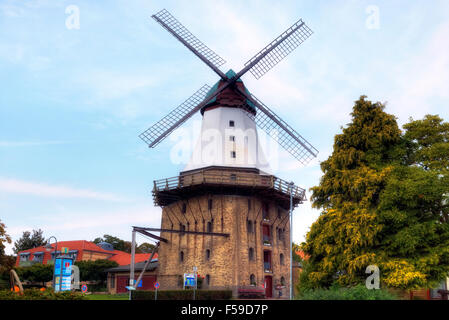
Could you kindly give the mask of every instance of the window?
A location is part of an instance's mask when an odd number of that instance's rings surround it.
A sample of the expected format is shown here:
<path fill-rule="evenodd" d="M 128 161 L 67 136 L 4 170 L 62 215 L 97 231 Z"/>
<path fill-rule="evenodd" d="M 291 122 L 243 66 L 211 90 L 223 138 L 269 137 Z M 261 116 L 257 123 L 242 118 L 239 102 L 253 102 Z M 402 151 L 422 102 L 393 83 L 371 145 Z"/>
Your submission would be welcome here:
<path fill-rule="evenodd" d="M 247 232 L 249 233 L 253 233 L 253 222 L 250 220 L 248 220 L 247 223 Z"/>
<path fill-rule="evenodd" d="M 251 248 L 249 248 L 248 255 L 250 261 L 253 261 L 254 259 L 254 250 L 251 246 Z"/>
<path fill-rule="evenodd" d="M 33 256 L 33 257 L 32 261 L 40 263 L 44 262 L 43 261 L 43 254 L 44 256 L 43 252 L 35 252 Z"/>
<path fill-rule="evenodd" d="M 283 277 L 281 277 L 280 283 L 281 281 L 281 286 L 285 286 L 285 278 Z"/>
<path fill-rule="evenodd" d="M 214 200 L 210 199 L 208 201 L 208 210 L 212 210 L 213 205 L 213 201 Z"/>
<path fill-rule="evenodd" d="M 110 287 L 111 289 L 115 288 L 115 277 L 113 274 L 110 278 Z"/>
<path fill-rule="evenodd" d="M 230 176 L 230 180 L 235 181 L 237 179 L 236 174 L 231 174 Z"/>
<path fill-rule="evenodd" d="M 280 264 L 283 265 L 284 265 L 284 256 L 281 252 L 280 257 Z"/>
<path fill-rule="evenodd" d="M 183 203 L 182 206 L 182 213 L 185 214 L 186 212 L 186 207 L 187 207 L 186 203 Z"/>
<path fill-rule="evenodd" d="M 24 253 L 20 254 L 20 261 L 28 261 L 29 259 L 30 253 Z"/>
<path fill-rule="evenodd" d="M 231 151 L 231 158 L 236 158 L 236 151 Z"/>
<path fill-rule="evenodd" d="M 206 252 L 206 260 L 209 261 L 210 260 L 210 256 L 211 252 L 210 249 L 207 249 Z"/>
<path fill-rule="evenodd" d="M 280 208 L 278 208 L 278 218 L 282 218 L 281 217 L 282 212 Z"/>
<path fill-rule="evenodd" d="M 209 286 L 210 284 L 210 276 L 208 273 L 206 276 L 206 285 Z"/>
<path fill-rule="evenodd" d="M 212 222 L 208 222 L 207 225 L 207 232 L 212 232 Z"/>
<path fill-rule="evenodd" d="M 235 125 L 234 121 L 232 120 L 229 121 L 229 126 L 232 127 L 236 126 Z"/>
<path fill-rule="evenodd" d="M 256 286 L 256 279 L 254 274 L 251 274 L 250 277 L 250 285 Z"/>
<path fill-rule="evenodd" d="M 235 142 L 235 136 L 230 135 L 232 136 L 230 136 L 230 141 Z"/>
<path fill-rule="evenodd" d="M 248 210 L 251 210 L 251 199 L 248 199 Z"/>
<path fill-rule="evenodd" d="M 180 251 L 180 256 L 179 254 L 180 262 L 182 262 L 184 261 L 184 252 L 182 251 Z"/>
<path fill-rule="evenodd" d="M 269 207 L 267 203 L 263 203 L 262 208 L 263 219 L 265 220 L 269 220 Z"/>

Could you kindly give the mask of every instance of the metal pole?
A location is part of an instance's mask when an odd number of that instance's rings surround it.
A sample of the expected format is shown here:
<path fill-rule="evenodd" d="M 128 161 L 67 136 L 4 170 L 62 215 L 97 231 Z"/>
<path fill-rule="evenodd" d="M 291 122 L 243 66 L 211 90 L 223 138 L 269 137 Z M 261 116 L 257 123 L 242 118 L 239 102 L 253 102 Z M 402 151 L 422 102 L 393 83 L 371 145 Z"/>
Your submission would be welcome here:
<path fill-rule="evenodd" d="M 132 234 L 132 238 L 131 257 L 131 266 L 130 275 L 129 286 L 133 287 L 134 285 L 134 278 L 135 260 L 135 255 L 136 237 L 136 232 L 133 228 Z M 132 290 L 129 290 L 129 300 L 131 300 L 132 294 Z"/>
<path fill-rule="evenodd" d="M 292 243 L 292 222 L 293 202 L 293 189 L 294 183 L 292 182 L 291 181 L 289 185 L 290 187 L 290 231 L 289 229 L 290 235 L 290 289 L 289 287 L 290 291 L 289 297 L 290 295 L 290 300 L 294 299 L 293 298 L 293 293 L 292 270 L 293 264 L 292 257 L 293 259 L 292 250 L 293 252 Z"/>
<path fill-rule="evenodd" d="M 53 282 L 52 280 L 53 289 L 55 289 L 55 274 L 56 268 L 55 270 L 56 264 L 56 259 L 57 245 L 57 241 L 56 237 L 52 236 L 50 237 L 49 237 L 48 241 L 50 244 L 50 239 L 54 238 L 55 239 L 55 243 L 54 258 L 53 275 Z M 51 249 L 51 246 L 50 247 Z"/>

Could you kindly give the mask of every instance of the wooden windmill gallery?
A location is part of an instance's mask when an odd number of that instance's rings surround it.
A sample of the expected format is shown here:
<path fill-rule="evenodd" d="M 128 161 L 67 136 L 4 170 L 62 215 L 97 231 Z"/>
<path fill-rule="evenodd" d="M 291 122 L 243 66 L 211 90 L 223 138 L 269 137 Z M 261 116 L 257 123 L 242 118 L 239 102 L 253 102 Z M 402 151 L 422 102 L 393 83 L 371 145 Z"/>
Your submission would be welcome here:
<path fill-rule="evenodd" d="M 309 37 L 313 33 L 301 19 L 294 24 L 247 62 L 240 72 L 229 71 L 225 73 L 218 68 L 226 62 L 201 42 L 167 11 L 163 9 L 152 17 L 185 46 L 211 68 L 220 78 L 214 86 L 205 85 L 179 106 L 139 136 L 143 139 L 152 149 L 199 110 L 202 116 L 201 134 L 188 164 L 178 176 L 154 181 L 153 196 L 155 205 L 162 207 L 161 228 L 133 227 L 133 247 L 130 279 L 134 279 L 134 247 L 136 231 L 157 240 L 158 264 L 155 276 L 162 289 L 182 289 L 182 277 L 196 267 L 199 274 L 204 275 L 203 289 L 231 289 L 234 296 L 252 288 L 263 288 L 266 297 L 278 296 L 280 290 L 283 297 L 288 297 L 291 292 L 291 210 L 305 200 L 305 190 L 273 175 L 259 142 L 256 126 L 263 130 L 301 163 L 305 164 L 317 155 L 317 150 L 290 126 L 247 90 L 240 78 L 249 71 L 258 79 Z M 132 286 L 139 282 L 145 270 L 145 266 L 136 282 L 130 281 Z M 150 264 L 153 254 L 146 265 Z"/>

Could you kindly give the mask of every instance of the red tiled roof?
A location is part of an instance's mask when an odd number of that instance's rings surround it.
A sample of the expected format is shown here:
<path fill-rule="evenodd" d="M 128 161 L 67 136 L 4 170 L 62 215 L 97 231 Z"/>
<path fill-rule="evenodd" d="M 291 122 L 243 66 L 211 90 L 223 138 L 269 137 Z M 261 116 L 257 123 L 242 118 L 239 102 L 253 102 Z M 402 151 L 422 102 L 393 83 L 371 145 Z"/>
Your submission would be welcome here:
<path fill-rule="evenodd" d="M 57 243 L 57 250 L 59 251 L 63 248 L 68 248 L 68 250 L 78 250 L 76 261 L 87 260 L 82 258 L 85 251 L 94 252 L 102 254 L 105 254 L 105 259 L 117 262 L 120 266 L 123 265 L 129 265 L 131 261 L 131 254 L 122 251 L 116 250 L 111 251 L 109 250 L 105 250 L 99 246 L 92 242 L 84 240 L 77 240 L 73 241 L 61 241 Z M 51 254 L 54 250 L 55 246 L 55 243 L 51 243 L 52 248 L 49 252 L 44 246 L 37 247 L 32 249 L 21 251 L 17 254 L 16 265 L 18 267 L 20 260 L 20 253 L 30 253 L 29 261 L 33 259 L 33 252 L 44 252 L 43 264 L 47 264 L 47 261 L 51 259 Z M 142 262 L 148 259 L 152 254 L 135 254 L 135 263 Z M 157 252 L 153 258 L 153 259 L 157 259 Z"/>
<path fill-rule="evenodd" d="M 125 265 L 129 265 L 131 262 L 131 254 L 121 251 L 115 250 L 113 251 L 114 255 L 109 260 L 117 262 L 120 266 Z M 135 263 L 141 262 L 145 261 L 150 258 L 151 254 L 146 254 L 139 253 L 135 254 Z M 157 253 L 153 256 L 153 259 L 157 259 L 158 256 Z"/>

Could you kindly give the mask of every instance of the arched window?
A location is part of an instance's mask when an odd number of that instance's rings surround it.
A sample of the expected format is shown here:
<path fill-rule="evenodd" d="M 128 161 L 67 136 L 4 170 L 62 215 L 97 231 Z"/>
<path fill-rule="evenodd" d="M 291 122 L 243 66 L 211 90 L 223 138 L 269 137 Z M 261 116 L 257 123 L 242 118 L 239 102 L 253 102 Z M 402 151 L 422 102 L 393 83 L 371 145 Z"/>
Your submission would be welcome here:
<path fill-rule="evenodd" d="M 256 284 L 256 279 L 254 274 L 251 274 L 250 277 L 250 284 L 255 286 Z"/>
<path fill-rule="evenodd" d="M 285 278 L 283 277 L 281 277 L 280 283 L 281 281 L 281 286 L 285 286 Z"/>
<path fill-rule="evenodd" d="M 206 260 L 210 260 L 210 255 L 211 253 L 210 249 L 207 249 L 206 252 Z"/>
<path fill-rule="evenodd" d="M 283 265 L 284 265 L 284 256 L 281 252 L 280 257 L 280 264 Z"/>
<path fill-rule="evenodd" d="M 210 276 L 208 273 L 206 276 L 206 285 L 209 286 L 210 284 Z"/>
<path fill-rule="evenodd" d="M 248 252 L 249 256 L 248 256 L 250 261 L 254 260 L 254 249 L 251 247 Z"/>
<path fill-rule="evenodd" d="M 179 254 L 180 262 L 182 262 L 184 261 L 184 252 L 182 251 L 180 251 L 180 256 Z"/>
<path fill-rule="evenodd" d="M 186 203 L 183 203 L 182 206 L 182 213 L 185 214 L 186 212 L 187 207 Z"/>
<path fill-rule="evenodd" d="M 212 232 L 212 222 L 208 222 L 207 225 L 207 232 Z"/>

